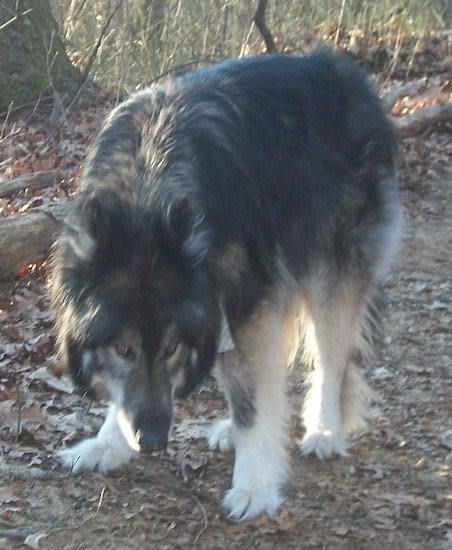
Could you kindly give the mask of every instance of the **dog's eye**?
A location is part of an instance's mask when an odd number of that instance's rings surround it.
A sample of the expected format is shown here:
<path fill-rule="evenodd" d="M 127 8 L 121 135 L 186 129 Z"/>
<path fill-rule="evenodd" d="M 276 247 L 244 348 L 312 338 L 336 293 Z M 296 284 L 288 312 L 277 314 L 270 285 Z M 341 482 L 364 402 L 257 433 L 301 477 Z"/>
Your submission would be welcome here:
<path fill-rule="evenodd" d="M 131 360 L 134 356 L 134 353 L 131 347 L 128 345 L 124 343 L 120 343 L 115 346 L 115 350 L 117 354 L 123 358 Z"/>
<path fill-rule="evenodd" d="M 176 352 L 178 348 L 179 344 L 177 341 L 173 341 L 166 347 L 165 354 L 168 358 L 169 357 L 173 356 Z"/>

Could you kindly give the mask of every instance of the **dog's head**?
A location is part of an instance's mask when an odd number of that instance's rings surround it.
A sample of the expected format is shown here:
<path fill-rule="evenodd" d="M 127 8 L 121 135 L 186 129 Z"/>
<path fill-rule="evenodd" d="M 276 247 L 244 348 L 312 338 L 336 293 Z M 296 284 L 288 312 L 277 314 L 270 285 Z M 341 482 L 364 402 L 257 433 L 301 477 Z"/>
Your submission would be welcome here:
<path fill-rule="evenodd" d="M 53 273 L 51 285 L 52 304 L 56 315 L 57 337 L 62 354 L 81 390 L 93 397 L 110 399 L 119 406 L 122 430 L 130 445 L 136 449 L 153 447 L 166 443 L 172 422 L 173 397 L 186 397 L 210 370 L 215 359 L 221 322 L 221 311 L 213 283 L 215 277 L 208 260 L 208 235 L 201 218 L 195 216 L 186 198 L 180 198 L 158 208 L 133 203 L 116 191 L 104 189 L 80 198 L 56 245 L 53 256 Z"/>

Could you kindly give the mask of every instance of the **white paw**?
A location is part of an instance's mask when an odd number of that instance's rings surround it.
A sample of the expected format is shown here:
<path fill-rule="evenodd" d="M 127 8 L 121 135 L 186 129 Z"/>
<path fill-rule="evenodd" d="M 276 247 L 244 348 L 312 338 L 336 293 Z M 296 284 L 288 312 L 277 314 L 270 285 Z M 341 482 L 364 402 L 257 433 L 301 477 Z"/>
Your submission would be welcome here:
<path fill-rule="evenodd" d="M 300 444 L 300 448 L 303 454 L 306 455 L 314 454 L 321 460 L 331 458 L 333 455 L 348 456 L 347 449 L 347 444 L 345 438 L 340 434 L 333 434 L 331 431 L 326 430 L 322 431 L 317 431 L 306 434 Z"/>
<path fill-rule="evenodd" d="M 124 440 L 121 441 L 122 445 L 107 445 L 106 441 L 97 437 L 88 439 L 62 451 L 57 454 L 57 459 L 74 474 L 84 471 L 92 471 L 97 470 L 104 473 L 117 469 L 127 464 L 133 458 L 139 455 L 137 452 L 130 448 Z"/>
<path fill-rule="evenodd" d="M 232 432 L 232 426 L 231 419 L 224 419 L 216 422 L 207 428 L 207 436 L 210 449 L 218 449 L 222 452 L 226 452 L 232 450 L 234 447 Z"/>
<path fill-rule="evenodd" d="M 271 516 L 276 512 L 284 500 L 276 487 L 271 488 L 263 486 L 242 487 L 238 486 L 230 489 L 226 494 L 223 500 L 223 505 L 229 513 L 230 517 L 240 520 L 248 520 L 253 518 L 264 512 Z"/>

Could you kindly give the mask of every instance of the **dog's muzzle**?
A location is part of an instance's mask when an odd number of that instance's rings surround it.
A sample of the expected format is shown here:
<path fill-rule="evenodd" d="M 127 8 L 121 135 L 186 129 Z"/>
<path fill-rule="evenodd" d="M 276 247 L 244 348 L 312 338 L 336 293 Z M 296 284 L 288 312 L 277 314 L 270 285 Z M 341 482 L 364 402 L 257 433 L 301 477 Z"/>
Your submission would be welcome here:
<path fill-rule="evenodd" d="M 136 433 L 136 440 L 139 445 L 142 452 L 148 453 L 165 449 L 167 445 L 168 441 L 168 436 L 164 437 L 160 435 L 153 432 L 146 432 L 145 430 L 139 429 Z"/>
<path fill-rule="evenodd" d="M 172 422 L 172 413 L 171 409 L 165 410 L 160 409 L 157 413 L 156 409 L 143 411 L 137 416 L 134 423 L 135 431 L 135 437 L 136 441 L 139 446 L 141 451 L 145 453 L 165 449 L 168 442 L 168 437 Z"/>

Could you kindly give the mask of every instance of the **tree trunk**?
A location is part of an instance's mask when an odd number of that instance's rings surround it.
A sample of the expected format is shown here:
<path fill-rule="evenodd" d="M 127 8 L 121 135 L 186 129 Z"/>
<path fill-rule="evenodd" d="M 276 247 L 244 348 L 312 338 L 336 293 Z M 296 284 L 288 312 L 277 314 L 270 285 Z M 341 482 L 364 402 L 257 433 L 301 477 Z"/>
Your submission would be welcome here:
<path fill-rule="evenodd" d="M 78 70 L 73 66 L 69 60 L 48 0 L 1 0 L 0 8 L 0 113 L 7 111 L 11 104 L 16 107 L 38 99 L 52 84 L 58 91 L 72 93 L 76 88 L 80 78 Z"/>

